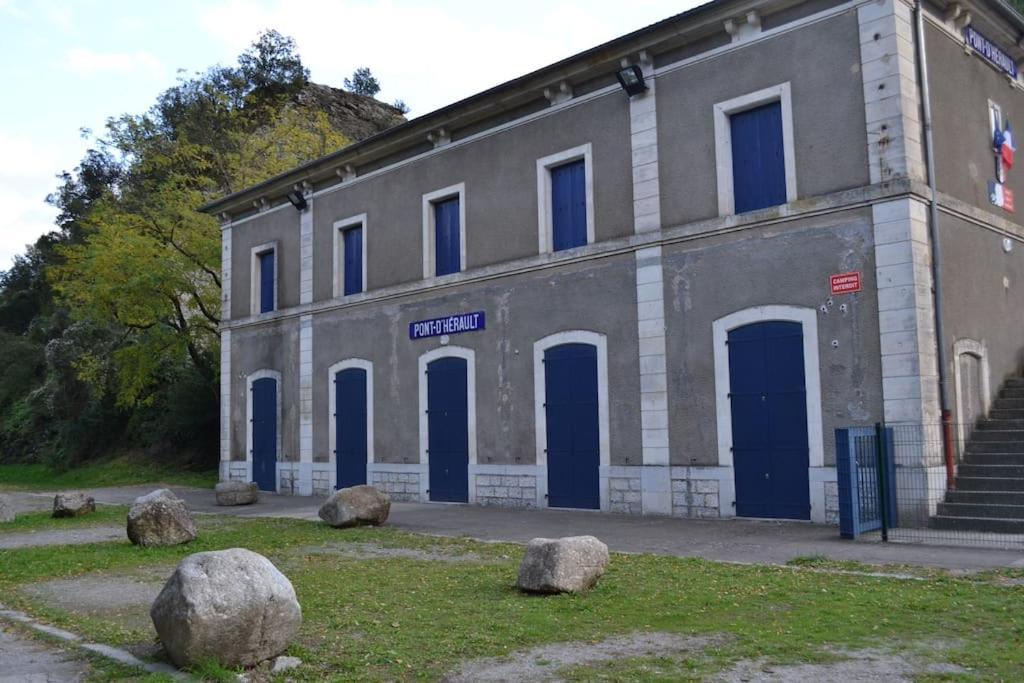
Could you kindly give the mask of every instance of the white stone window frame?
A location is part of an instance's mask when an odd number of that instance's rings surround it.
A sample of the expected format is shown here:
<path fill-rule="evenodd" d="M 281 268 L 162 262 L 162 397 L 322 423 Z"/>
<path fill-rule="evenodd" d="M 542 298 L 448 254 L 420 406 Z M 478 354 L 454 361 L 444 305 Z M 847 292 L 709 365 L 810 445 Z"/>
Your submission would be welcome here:
<path fill-rule="evenodd" d="M 964 421 L 965 409 L 963 391 L 963 381 L 960 365 L 960 357 L 965 354 L 977 357 L 980 363 L 981 377 L 981 385 L 979 389 L 982 395 L 982 402 L 983 414 L 987 416 L 991 406 L 991 385 L 989 360 L 986 345 L 982 342 L 968 338 L 962 338 L 954 342 L 953 353 L 955 398 L 957 407 L 958 437 L 960 450 L 962 454 L 969 434 L 969 428 L 973 425 L 966 425 Z"/>
<path fill-rule="evenodd" d="M 540 254 L 553 252 L 553 206 L 551 174 L 553 169 L 566 164 L 580 160 L 584 160 L 586 204 L 586 220 L 587 244 L 594 244 L 595 238 L 594 182 L 592 144 L 589 142 L 536 160 L 538 212 L 538 249 Z"/>
<path fill-rule="evenodd" d="M 795 322 L 802 324 L 809 467 L 808 480 L 812 521 L 824 521 L 824 495 L 818 474 L 824 466 L 824 439 L 822 409 L 822 398 L 817 311 L 813 308 L 788 305 L 763 305 L 740 310 L 713 321 L 713 357 L 715 373 L 715 398 L 718 450 L 718 466 L 734 469 L 730 392 L 731 384 L 727 339 L 730 331 L 753 323 L 773 321 Z M 733 480 L 720 489 L 720 511 L 733 511 L 735 504 L 734 474 Z"/>
<path fill-rule="evenodd" d="M 610 466 L 610 420 L 607 337 L 603 334 L 587 330 L 569 330 L 552 334 L 537 340 L 533 347 L 533 364 L 535 423 L 535 461 L 537 469 L 537 507 L 548 507 L 547 447 L 546 414 L 546 374 L 544 356 L 547 349 L 570 343 L 586 344 L 596 347 L 597 361 L 599 451 L 599 481 L 600 509 L 607 512 L 610 508 L 608 474 Z"/>
<path fill-rule="evenodd" d="M 434 205 L 450 199 L 457 198 L 459 202 L 459 238 L 460 266 L 459 271 L 447 275 L 453 275 L 467 270 L 466 255 L 466 222 L 465 181 L 421 195 L 422 197 L 423 267 L 423 279 L 431 279 L 437 277 L 446 277 L 436 275 L 436 252 L 435 245 L 436 225 Z"/>
<path fill-rule="evenodd" d="M 251 316 L 269 315 L 279 310 L 278 297 L 281 267 L 279 245 L 278 241 L 272 241 L 251 248 L 250 281 L 250 312 Z M 262 279 L 260 265 L 260 256 L 272 252 L 274 256 L 274 276 L 273 299 L 273 310 L 265 313 L 260 312 L 260 298 Z"/>
<path fill-rule="evenodd" d="M 781 109 L 786 195 L 786 203 L 797 200 L 797 185 L 791 89 L 790 81 L 717 103 L 713 106 L 717 179 L 718 207 L 720 217 L 735 215 L 735 200 L 733 166 L 732 159 L 731 116 L 764 105 L 780 102 Z"/>
<path fill-rule="evenodd" d="M 343 232 L 357 227 L 362 230 L 361 251 L 361 262 L 362 272 L 360 293 L 366 293 L 367 287 L 367 214 L 363 213 L 333 222 L 333 298 L 344 298 L 344 243 Z"/>
<path fill-rule="evenodd" d="M 332 489 L 337 487 L 337 396 L 335 384 L 336 375 L 343 370 L 352 369 L 360 369 L 366 372 L 366 400 L 367 440 L 366 448 L 367 456 L 367 480 L 369 484 L 369 466 L 376 462 L 375 457 L 374 418 L 374 404 L 373 361 L 359 358 L 349 358 L 333 364 L 328 370 L 328 388 L 329 462 L 331 466 L 329 478 Z"/>
<path fill-rule="evenodd" d="M 253 479 L 253 385 L 258 380 L 268 378 L 275 380 L 276 396 L 276 431 L 275 486 L 280 491 L 280 475 L 278 470 L 284 461 L 282 419 L 282 375 L 279 371 L 268 369 L 260 369 L 246 376 L 246 459 L 248 479 L 251 483 Z"/>
<path fill-rule="evenodd" d="M 467 414 L 468 466 L 471 470 L 477 463 L 477 426 L 475 350 L 458 346 L 442 346 L 420 354 L 418 361 L 419 437 L 420 465 L 425 468 L 425 476 L 429 482 L 429 423 L 427 411 L 429 407 L 427 370 L 430 363 L 443 358 L 452 357 L 465 359 L 467 364 Z M 474 483 L 470 477 L 468 488 L 468 502 L 473 503 L 476 497 Z M 422 489 L 430 488 L 428 483 Z"/>

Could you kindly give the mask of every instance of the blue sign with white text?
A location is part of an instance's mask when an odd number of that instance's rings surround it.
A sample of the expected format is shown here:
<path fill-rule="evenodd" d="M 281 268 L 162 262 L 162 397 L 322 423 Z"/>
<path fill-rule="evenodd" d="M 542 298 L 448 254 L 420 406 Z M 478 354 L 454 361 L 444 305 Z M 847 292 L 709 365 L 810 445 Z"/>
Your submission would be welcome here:
<path fill-rule="evenodd" d="M 995 44 L 972 27 L 965 27 L 964 37 L 966 44 L 988 61 L 1014 78 L 1018 75 L 1017 65 L 1014 59 L 995 45 Z"/>
<path fill-rule="evenodd" d="M 481 330 L 485 330 L 485 313 L 481 311 L 458 314 L 409 323 L 409 336 L 411 340 L 420 339 L 443 335 L 448 335 Z"/>

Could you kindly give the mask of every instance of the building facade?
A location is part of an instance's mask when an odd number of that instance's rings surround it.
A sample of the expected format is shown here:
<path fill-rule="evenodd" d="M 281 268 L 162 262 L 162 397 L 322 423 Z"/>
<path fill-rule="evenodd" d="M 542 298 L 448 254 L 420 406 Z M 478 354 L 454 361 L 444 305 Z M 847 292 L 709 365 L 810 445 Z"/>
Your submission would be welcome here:
<path fill-rule="evenodd" d="M 914 7 L 900 0 L 718 0 L 409 122 L 204 207 L 223 221 L 221 475 L 285 493 L 326 495 L 338 487 L 371 482 L 399 500 L 434 500 L 527 507 L 565 507 L 689 517 L 773 517 L 835 522 L 837 511 L 834 429 L 876 423 L 939 423 L 938 347 L 941 342 L 949 377 L 959 377 L 951 401 L 958 421 L 968 421 L 1020 367 L 1024 330 L 1017 294 L 1024 283 L 1024 229 L 1013 210 L 1013 191 L 1024 191 L 1024 176 L 994 154 L 994 133 L 1024 119 L 1024 85 L 1016 71 L 1024 22 L 998 2 L 926 3 L 923 9 L 924 56 L 930 77 L 944 334 L 936 339 L 929 182 Z"/>

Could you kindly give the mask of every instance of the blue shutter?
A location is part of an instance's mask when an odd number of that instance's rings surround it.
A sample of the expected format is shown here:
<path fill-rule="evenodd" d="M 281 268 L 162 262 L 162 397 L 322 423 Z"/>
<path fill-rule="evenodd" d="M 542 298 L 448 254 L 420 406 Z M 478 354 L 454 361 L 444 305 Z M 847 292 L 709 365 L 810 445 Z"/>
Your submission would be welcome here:
<path fill-rule="evenodd" d="M 362 227 L 348 229 L 343 232 L 344 244 L 344 296 L 361 292 L 363 279 L 362 266 Z"/>
<path fill-rule="evenodd" d="M 277 381 L 272 378 L 262 378 L 252 382 L 252 413 L 250 417 L 252 424 L 252 455 L 253 479 L 262 491 L 276 491 L 277 436 Z"/>
<path fill-rule="evenodd" d="M 260 313 L 270 312 L 274 310 L 275 274 L 275 251 L 270 251 L 259 255 L 260 277 L 260 296 L 259 309 Z"/>
<path fill-rule="evenodd" d="M 554 252 L 587 244 L 587 215 L 584 159 L 551 168 L 552 210 L 552 244 Z"/>
<path fill-rule="evenodd" d="M 776 102 L 730 115 L 735 213 L 741 213 L 786 203 L 785 163 L 782 130 L 781 103 Z"/>
<path fill-rule="evenodd" d="M 460 252 L 460 206 L 458 197 L 435 203 L 435 274 L 439 276 L 461 271 Z"/>

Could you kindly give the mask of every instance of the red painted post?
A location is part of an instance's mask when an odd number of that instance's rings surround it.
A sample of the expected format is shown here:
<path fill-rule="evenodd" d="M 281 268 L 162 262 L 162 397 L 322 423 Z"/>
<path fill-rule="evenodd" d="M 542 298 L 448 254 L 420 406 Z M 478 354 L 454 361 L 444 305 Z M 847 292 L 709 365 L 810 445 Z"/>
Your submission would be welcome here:
<path fill-rule="evenodd" d="M 952 418 L 952 412 L 947 409 L 942 411 L 943 444 L 945 460 L 947 484 L 947 490 L 955 490 L 956 486 L 954 449 L 954 440 Z"/>

